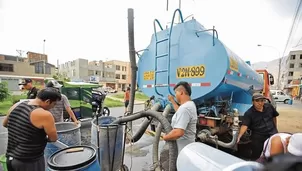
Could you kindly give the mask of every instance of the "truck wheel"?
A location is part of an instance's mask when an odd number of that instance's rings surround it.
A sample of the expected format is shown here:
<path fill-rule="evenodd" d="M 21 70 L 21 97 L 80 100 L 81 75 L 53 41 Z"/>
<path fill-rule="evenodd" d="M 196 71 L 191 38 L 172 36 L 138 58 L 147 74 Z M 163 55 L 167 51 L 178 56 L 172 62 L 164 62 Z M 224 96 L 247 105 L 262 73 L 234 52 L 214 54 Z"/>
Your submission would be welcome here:
<path fill-rule="evenodd" d="M 289 99 L 285 99 L 287 100 L 284 100 L 284 104 L 288 104 L 289 103 Z"/>

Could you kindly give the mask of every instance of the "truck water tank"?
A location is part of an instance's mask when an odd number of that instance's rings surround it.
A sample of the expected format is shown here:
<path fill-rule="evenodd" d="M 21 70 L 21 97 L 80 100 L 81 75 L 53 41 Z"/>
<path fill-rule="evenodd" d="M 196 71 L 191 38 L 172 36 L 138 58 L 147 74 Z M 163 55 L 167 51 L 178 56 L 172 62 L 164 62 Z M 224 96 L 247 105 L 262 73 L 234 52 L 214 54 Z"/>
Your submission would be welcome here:
<path fill-rule="evenodd" d="M 194 142 L 184 147 L 179 154 L 177 160 L 177 170 L 182 171 L 253 171 L 259 169 L 263 167 L 262 165 L 256 162 L 247 162 L 241 159 L 231 155 L 212 147 L 202 143 Z"/>
<path fill-rule="evenodd" d="M 173 88 L 179 81 L 186 81 L 190 83 L 192 87 L 192 94 L 191 98 L 194 100 L 204 100 L 220 96 L 229 96 L 233 92 L 233 102 L 244 103 L 251 103 L 251 94 L 248 90 L 262 90 L 263 86 L 263 78 L 245 62 L 229 49 L 217 38 L 216 34 L 211 34 L 213 31 L 208 31 L 194 19 L 173 26 L 172 30 L 168 29 L 162 30 L 152 35 L 151 43 L 144 51 L 140 57 L 138 63 L 138 84 L 143 93 L 149 96 L 155 95 L 156 98 L 163 96 L 167 97 L 170 93 L 174 93 Z"/>

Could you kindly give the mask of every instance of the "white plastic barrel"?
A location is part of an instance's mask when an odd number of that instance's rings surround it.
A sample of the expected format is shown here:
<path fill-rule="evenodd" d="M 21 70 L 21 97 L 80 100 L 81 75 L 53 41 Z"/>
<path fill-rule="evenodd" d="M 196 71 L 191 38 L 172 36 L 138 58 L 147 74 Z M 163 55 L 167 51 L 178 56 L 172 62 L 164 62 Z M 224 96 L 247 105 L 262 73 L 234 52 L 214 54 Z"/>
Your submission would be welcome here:
<path fill-rule="evenodd" d="M 177 160 L 177 170 L 180 171 L 225 171 L 224 169 L 231 171 L 231 170 L 235 171 L 252 171 L 260 165 L 255 162 L 247 162 L 241 159 L 236 157 L 217 149 L 202 143 L 194 142 L 184 147 L 179 154 Z M 234 168 L 230 170 L 230 168 Z"/>

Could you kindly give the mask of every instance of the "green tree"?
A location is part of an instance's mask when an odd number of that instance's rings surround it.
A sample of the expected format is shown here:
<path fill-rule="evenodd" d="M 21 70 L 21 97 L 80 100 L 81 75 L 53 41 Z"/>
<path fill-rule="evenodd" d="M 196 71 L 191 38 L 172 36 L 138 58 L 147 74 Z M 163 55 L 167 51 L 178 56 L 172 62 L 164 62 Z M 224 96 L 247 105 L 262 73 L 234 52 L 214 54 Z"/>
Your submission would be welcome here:
<path fill-rule="evenodd" d="M 8 84 L 5 82 L 0 82 L 0 102 L 1 102 L 8 98 L 10 95 L 8 88 Z"/>
<path fill-rule="evenodd" d="M 59 80 L 59 76 L 57 75 L 53 75 L 53 77 L 55 80 Z"/>
<path fill-rule="evenodd" d="M 64 80 L 66 82 L 70 82 L 70 78 L 65 77 Z"/>

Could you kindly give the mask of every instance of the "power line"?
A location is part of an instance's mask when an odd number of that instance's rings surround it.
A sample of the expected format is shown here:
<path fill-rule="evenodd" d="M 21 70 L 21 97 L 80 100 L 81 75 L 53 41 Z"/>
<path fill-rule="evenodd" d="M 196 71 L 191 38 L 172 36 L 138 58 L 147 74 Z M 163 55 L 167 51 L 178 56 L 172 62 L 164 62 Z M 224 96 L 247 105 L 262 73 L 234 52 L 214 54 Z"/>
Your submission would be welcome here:
<path fill-rule="evenodd" d="M 291 38 L 294 27 L 296 24 L 298 20 L 297 19 L 298 13 L 299 13 L 302 0 L 298 0 L 295 13 L 294 12 L 294 16 L 290 31 L 288 37 L 286 45 L 283 52 L 282 58 L 283 58 L 287 49 L 290 39 Z"/>

